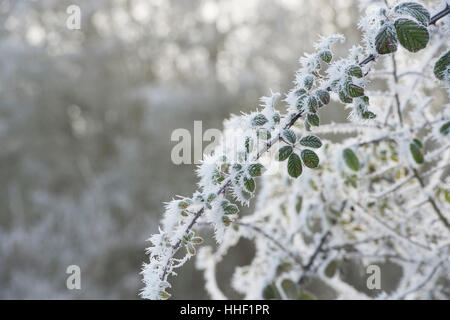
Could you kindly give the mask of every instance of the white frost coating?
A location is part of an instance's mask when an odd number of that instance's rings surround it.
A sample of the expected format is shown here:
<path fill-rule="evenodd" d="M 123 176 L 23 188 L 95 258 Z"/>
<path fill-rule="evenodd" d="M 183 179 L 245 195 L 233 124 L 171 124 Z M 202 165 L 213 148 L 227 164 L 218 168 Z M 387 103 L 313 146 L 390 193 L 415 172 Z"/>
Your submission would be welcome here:
<path fill-rule="evenodd" d="M 448 171 L 450 160 L 449 135 L 441 129 L 450 119 L 450 105 L 435 100 L 433 90 L 439 90 L 433 74 L 433 63 L 446 41 L 430 27 L 432 45 L 417 56 L 400 49 L 395 54 L 395 59 L 379 56 L 373 42 L 387 15 L 391 20 L 399 17 L 395 10 L 386 10 L 384 1 L 369 1 L 368 13 L 359 24 L 363 34 L 363 46 L 353 46 L 347 57 L 332 60 L 331 44 L 344 39 L 339 35 L 323 38 L 315 45 L 316 52 L 304 55 L 300 60 L 301 66 L 295 75 L 294 86 L 285 96 L 286 107 L 276 106 L 281 94 L 275 93 L 261 99 L 258 110 L 249 114 L 235 115 L 225 121 L 222 141 L 198 168 L 199 188 L 191 198 L 178 198 L 166 204 L 160 233 L 151 237 L 150 260 L 142 270 L 145 286 L 141 296 L 152 299 L 167 299 L 170 295 L 166 291 L 170 286 L 167 281 L 174 271 L 197 252 L 201 239 L 193 230 L 202 227 L 213 229 L 218 248 L 206 247 L 199 249 L 196 266 L 205 272 L 206 288 L 213 299 L 226 299 L 216 280 L 216 265 L 226 259 L 226 253 L 243 238 L 251 240 L 255 245 L 255 254 L 249 265 L 236 267 L 231 281 L 233 288 L 247 299 L 277 298 L 290 299 L 310 297 L 304 286 L 306 279 L 316 278 L 335 292 L 337 299 L 363 299 L 424 298 L 445 296 L 445 289 L 438 283 L 449 280 L 449 247 L 450 196 Z M 395 263 L 401 267 L 402 275 L 394 291 L 369 294 L 344 281 L 339 267 L 343 260 L 364 266 L 386 262 Z M 350 108 L 349 123 L 320 125 L 319 112 L 331 98 L 342 101 Z M 270 174 L 263 174 L 263 159 L 277 157 L 281 147 L 286 151 L 285 159 L 270 170 Z M 248 205 L 256 195 L 255 212 L 239 218 L 237 204 Z M 375 78 L 385 81 L 388 90 L 380 92 L 366 90 Z M 379 71 L 372 59 L 386 61 Z M 447 88 L 450 82 L 445 79 L 438 84 Z M 369 55 L 373 55 L 370 62 L 360 63 Z M 184 258 L 174 259 L 179 252 L 185 253 Z M 292 151 L 302 159 L 298 163 Z"/>

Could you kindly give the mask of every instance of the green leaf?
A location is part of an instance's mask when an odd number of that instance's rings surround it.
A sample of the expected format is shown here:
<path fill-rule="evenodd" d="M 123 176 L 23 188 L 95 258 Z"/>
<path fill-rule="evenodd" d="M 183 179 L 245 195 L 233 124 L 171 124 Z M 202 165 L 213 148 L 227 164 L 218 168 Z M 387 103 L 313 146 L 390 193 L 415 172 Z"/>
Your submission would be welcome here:
<path fill-rule="evenodd" d="M 253 142 L 251 138 L 250 137 L 246 137 L 245 140 L 245 144 L 246 152 L 249 153 L 250 153 L 250 152 L 253 148 Z"/>
<path fill-rule="evenodd" d="M 308 108 L 308 111 L 312 113 L 314 113 L 318 110 L 316 110 L 317 106 L 317 101 L 315 97 L 311 96 L 309 96 L 306 101 L 306 104 Z"/>
<path fill-rule="evenodd" d="M 299 196 L 298 195 L 296 204 L 295 209 L 298 214 L 299 213 L 301 212 L 303 200 L 302 196 Z"/>
<path fill-rule="evenodd" d="M 375 39 L 375 45 L 376 51 L 380 54 L 388 54 L 397 51 L 398 45 L 398 40 L 395 31 L 391 23 L 387 23 L 382 27 L 381 27 Z"/>
<path fill-rule="evenodd" d="M 192 237 L 192 241 L 191 239 L 192 243 L 193 243 L 197 245 L 201 244 L 203 243 L 203 239 L 200 237 L 194 237 L 193 239 Z"/>
<path fill-rule="evenodd" d="M 312 87 L 314 83 L 314 78 L 315 80 L 314 76 L 310 75 L 307 75 L 304 79 L 304 87 L 308 90 L 310 90 Z"/>
<path fill-rule="evenodd" d="M 328 91 L 319 89 L 319 90 L 316 91 L 316 96 L 318 97 L 319 101 L 326 105 L 329 104 L 330 100 L 330 95 Z"/>
<path fill-rule="evenodd" d="M 281 286 L 284 292 L 287 296 L 287 297 L 291 299 L 295 299 L 298 295 L 298 287 L 296 283 L 289 279 L 286 279 L 282 281 Z"/>
<path fill-rule="evenodd" d="M 418 139 L 414 138 L 416 139 L 413 139 L 413 142 L 420 148 L 424 147 L 423 146 L 422 142 Z"/>
<path fill-rule="evenodd" d="M 301 88 L 295 91 L 296 96 L 300 97 L 301 96 L 305 95 L 307 92 L 305 89 Z"/>
<path fill-rule="evenodd" d="M 233 215 L 238 213 L 239 211 L 238 207 L 234 204 L 228 204 L 230 205 L 226 205 L 223 209 L 224 209 L 224 213 L 227 215 Z"/>
<path fill-rule="evenodd" d="M 340 92 L 339 90 L 339 96 L 340 100 L 344 103 L 352 103 L 353 101 L 353 99 L 346 94 L 345 91 L 341 90 Z"/>
<path fill-rule="evenodd" d="M 248 166 L 248 171 L 250 175 L 250 176 L 254 177 L 261 176 L 264 170 L 264 166 L 262 164 L 258 163 L 254 164 L 252 164 Z"/>
<path fill-rule="evenodd" d="M 307 100 L 308 95 L 304 94 L 302 95 L 297 99 L 297 103 L 296 106 L 298 110 L 302 109 L 305 103 L 306 98 Z"/>
<path fill-rule="evenodd" d="M 319 158 L 315 152 L 311 150 L 306 149 L 301 152 L 301 157 L 305 165 L 310 168 L 316 168 L 319 164 Z"/>
<path fill-rule="evenodd" d="M 411 143 L 410 146 L 410 151 L 415 162 L 419 164 L 421 164 L 424 162 L 424 158 L 422 153 L 421 153 L 420 149 L 417 145 L 416 143 Z"/>
<path fill-rule="evenodd" d="M 321 140 L 317 137 L 313 135 L 308 135 L 300 139 L 299 143 L 304 146 L 314 148 L 319 148 L 323 145 L 322 144 Z"/>
<path fill-rule="evenodd" d="M 346 164 L 349 168 L 355 171 L 358 171 L 360 168 L 360 164 L 359 160 L 356 155 L 351 149 L 347 148 L 343 150 L 343 157 Z"/>
<path fill-rule="evenodd" d="M 284 146 L 280 148 L 278 154 L 278 159 L 279 161 L 283 161 L 287 159 L 291 154 L 293 152 L 293 148 L 290 146 Z"/>
<path fill-rule="evenodd" d="M 273 121 L 276 123 L 279 123 L 280 121 L 280 115 L 277 111 L 277 113 L 274 113 L 272 119 L 273 117 Z"/>
<path fill-rule="evenodd" d="M 414 18 L 419 22 L 425 26 L 429 24 L 431 19 L 429 11 L 422 5 L 420 3 L 414 2 L 403 2 L 398 5 L 394 8 L 394 12 L 398 14 L 405 14 L 410 16 Z"/>
<path fill-rule="evenodd" d="M 300 176 L 302 172 L 302 166 L 300 158 L 296 153 L 292 153 L 289 157 L 287 167 L 288 169 L 288 173 L 291 177 L 296 178 Z"/>
<path fill-rule="evenodd" d="M 257 114 L 252 120 L 252 125 L 255 126 L 261 126 L 267 123 L 268 121 L 266 117 L 262 114 Z"/>
<path fill-rule="evenodd" d="M 226 227 L 230 226 L 231 222 L 232 222 L 230 218 L 226 216 L 222 216 L 222 220 L 225 226 L 228 226 Z"/>
<path fill-rule="evenodd" d="M 290 129 L 285 129 L 287 130 L 283 130 L 281 135 L 282 137 L 282 138 L 291 143 L 294 144 L 296 143 L 297 137 L 294 131 Z"/>
<path fill-rule="evenodd" d="M 351 65 L 347 70 L 348 74 L 357 78 L 361 78 L 363 77 L 362 68 L 356 65 Z"/>
<path fill-rule="evenodd" d="M 244 177 L 244 185 L 246 189 L 250 192 L 252 192 L 254 191 L 256 186 L 255 183 L 254 179 L 252 178 L 248 178 Z"/>
<path fill-rule="evenodd" d="M 359 97 L 364 96 L 364 90 L 363 88 L 352 83 L 348 84 L 346 89 L 350 97 L 355 98 Z"/>
<path fill-rule="evenodd" d="M 162 300 L 166 300 L 170 298 L 171 296 L 170 294 L 162 290 L 160 291 L 159 292 L 159 296 Z"/>
<path fill-rule="evenodd" d="M 320 122 L 319 116 L 318 115 L 313 113 L 309 113 L 307 116 L 308 123 L 314 126 L 319 126 Z"/>
<path fill-rule="evenodd" d="M 376 118 L 376 114 L 370 111 L 365 111 L 362 115 L 363 119 L 372 119 Z"/>
<path fill-rule="evenodd" d="M 213 201 L 217 196 L 215 193 L 210 193 L 207 198 L 207 202 L 209 203 Z"/>
<path fill-rule="evenodd" d="M 429 36 L 428 29 L 424 26 L 419 24 L 412 20 L 403 18 L 399 18 L 394 23 L 400 44 L 406 49 L 411 52 L 415 52 L 419 51 L 427 46 L 429 40 Z"/>
<path fill-rule="evenodd" d="M 332 59 L 332 52 L 329 50 L 324 50 L 319 53 L 319 55 L 320 59 L 325 62 L 328 63 L 330 63 Z"/>
<path fill-rule="evenodd" d="M 310 293 L 306 291 L 304 291 L 299 295 L 298 300 L 317 300 L 317 298 L 313 295 Z"/>
<path fill-rule="evenodd" d="M 450 121 L 442 125 L 440 129 L 439 130 L 440 134 L 444 135 L 445 136 L 449 134 L 450 132 Z"/>
<path fill-rule="evenodd" d="M 278 299 L 280 298 L 280 295 L 274 284 L 270 284 L 266 286 L 263 291 L 263 297 L 265 300 Z"/>
<path fill-rule="evenodd" d="M 338 260 L 333 259 L 326 267 L 324 272 L 326 276 L 330 278 L 334 276 L 337 270 L 338 264 Z"/>
<path fill-rule="evenodd" d="M 196 251 L 196 250 L 193 244 L 189 243 L 187 243 L 186 248 L 189 254 L 194 255 L 195 255 Z"/>
<path fill-rule="evenodd" d="M 440 80 L 444 80 L 445 75 L 449 76 L 450 79 L 450 50 L 449 50 L 440 57 L 436 63 L 434 67 L 434 73 L 436 77 Z"/>

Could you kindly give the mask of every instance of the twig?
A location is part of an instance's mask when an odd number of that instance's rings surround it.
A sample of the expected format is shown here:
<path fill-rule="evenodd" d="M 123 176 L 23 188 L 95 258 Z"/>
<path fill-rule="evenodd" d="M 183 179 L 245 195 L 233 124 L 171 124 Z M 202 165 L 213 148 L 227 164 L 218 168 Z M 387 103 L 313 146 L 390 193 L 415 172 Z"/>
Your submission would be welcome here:
<path fill-rule="evenodd" d="M 331 231 L 329 230 L 323 234 L 318 245 L 309 259 L 307 264 L 303 267 L 303 271 L 298 280 L 298 284 L 303 284 L 306 275 L 313 265 L 320 252 L 321 252 L 323 247 L 326 242 L 328 237 L 331 235 Z"/>
<path fill-rule="evenodd" d="M 292 259 L 300 265 L 302 265 L 303 264 L 301 258 L 292 252 L 284 246 L 276 239 L 257 226 L 246 223 L 236 221 L 234 224 L 245 227 L 251 229 L 268 239 L 284 252 L 288 254 Z"/>
<path fill-rule="evenodd" d="M 439 218 L 445 226 L 449 229 L 450 229 L 450 224 L 441 211 L 434 200 L 431 196 L 428 196 L 428 201 L 432 206 Z M 418 181 L 422 189 L 426 188 L 423 180 L 420 176 L 415 168 L 413 168 L 413 175 Z"/>

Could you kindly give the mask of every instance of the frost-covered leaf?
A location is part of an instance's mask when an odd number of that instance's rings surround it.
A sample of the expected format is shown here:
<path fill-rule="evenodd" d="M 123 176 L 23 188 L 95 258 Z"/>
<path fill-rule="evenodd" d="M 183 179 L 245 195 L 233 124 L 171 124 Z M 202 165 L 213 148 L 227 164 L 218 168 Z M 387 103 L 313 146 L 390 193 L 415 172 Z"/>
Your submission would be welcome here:
<path fill-rule="evenodd" d="M 329 50 L 324 50 L 319 53 L 319 55 L 320 59 L 325 62 L 328 63 L 330 63 L 332 59 L 333 55 L 332 57 L 332 52 Z"/>
<path fill-rule="evenodd" d="M 360 97 L 364 95 L 364 89 L 361 87 L 352 83 L 349 83 L 346 88 L 349 96 L 353 98 L 355 98 Z"/>
<path fill-rule="evenodd" d="M 399 18 L 394 23 L 398 38 L 401 45 L 406 49 L 411 52 L 416 52 L 426 47 L 428 43 L 429 39 L 429 35 L 428 30 L 425 26 L 419 24 L 412 20 L 403 18 Z"/>
<path fill-rule="evenodd" d="M 430 22 L 430 14 L 428 10 L 421 4 L 416 2 L 403 2 L 398 5 L 394 8 L 394 12 L 401 15 L 405 14 L 410 16 L 414 18 L 419 22 L 425 26 L 427 27 Z"/>
<path fill-rule="evenodd" d="M 170 298 L 171 296 L 170 294 L 164 291 L 160 291 L 159 294 L 159 298 L 160 296 L 161 300 L 166 300 Z"/>
<path fill-rule="evenodd" d="M 310 168 L 316 168 L 319 164 L 319 158 L 315 152 L 311 150 L 306 149 L 301 152 L 301 157 L 305 166 L 306 166 Z"/>
<path fill-rule="evenodd" d="M 294 131 L 290 129 L 285 129 L 287 130 L 283 130 L 281 135 L 283 139 L 290 143 L 295 144 L 297 139 L 297 137 Z"/>
<path fill-rule="evenodd" d="M 287 167 L 288 169 L 288 173 L 291 177 L 296 178 L 300 176 L 302 172 L 302 166 L 300 158 L 296 153 L 292 153 L 289 157 Z"/>
<path fill-rule="evenodd" d="M 363 77 L 363 73 L 361 67 L 360 67 L 356 65 L 353 65 L 349 67 L 347 71 L 349 75 L 353 76 L 357 78 L 361 78 Z"/>
<path fill-rule="evenodd" d="M 345 91 L 344 90 L 340 90 L 339 93 L 339 97 L 341 101 L 341 102 L 346 103 L 352 103 L 353 101 L 353 99 L 347 95 Z"/>
<path fill-rule="evenodd" d="M 322 143 L 320 139 L 316 136 L 312 135 L 308 135 L 300 139 L 299 143 L 304 146 L 314 148 L 320 148 L 322 145 Z"/>
<path fill-rule="evenodd" d="M 320 122 L 319 116 L 318 115 L 313 113 L 309 113 L 307 116 L 308 123 L 313 126 L 319 126 Z"/>
<path fill-rule="evenodd" d="M 249 173 L 251 177 L 261 176 L 264 170 L 264 166 L 262 164 L 258 163 L 254 164 L 249 165 L 248 170 Z"/>
<path fill-rule="evenodd" d="M 311 96 L 309 96 L 306 100 L 306 105 L 308 109 L 308 112 L 315 113 L 317 110 L 317 101 L 315 97 Z"/>
<path fill-rule="evenodd" d="M 304 107 L 306 99 L 308 98 L 308 95 L 304 94 L 302 95 L 297 99 L 297 103 L 296 106 L 298 110 L 300 110 Z"/>
<path fill-rule="evenodd" d="M 416 163 L 421 164 L 424 162 L 424 158 L 422 153 L 420 149 L 416 143 L 411 143 L 410 146 L 410 151 L 413 158 Z"/>
<path fill-rule="evenodd" d="M 222 223 L 223 221 L 224 225 L 228 227 L 228 225 L 229 227 L 232 221 L 229 217 L 225 216 L 222 217 Z"/>
<path fill-rule="evenodd" d="M 346 164 L 349 168 L 355 171 L 358 171 L 360 168 L 360 164 L 359 160 L 356 155 L 351 149 L 347 148 L 343 150 L 343 157 Z"/>
<path fill-rule="evenodd" d="M 228 204 L 222 209 L 224 209 L 224 213 L 227 215 L 233 215 L 238 213 L 239 211 L 238 207 L 234 204 Z"/>
<path fill-rule="evenodd" d="M 376 118 L 376 114 L 370 111 L 365 111 L 362 115 L 363 119 L 372 119 Z"/>
<path fill-rule="evenodd" d="M 321 102 L 326 105 L 329 104 L 330 100 L 330 96 L 329 92 L 325 90 L 320 89 L 316 91 L 316 95 L 320 101 Z"/>
<path fill-rule="evenodd" d="M 290 146 L 284 146 L 280 148 L 278 154 L 278 159 L 279 161 L 283 161 L 287 159 L 291 154 L 293 152 L 293 148 Z"/>
<path fill-rule="evenodd" d="M 439 130 L 440 134 L 444 135 L 445 136 L 449 134 L 450 132 L 450 121 L 448 122 L 447 122 L 441 126 Z"/>
<path fill-rule="evenodd" d="M 192 237 L 192 241 L 191 239 L 192 243 L 193 243 L 197 245 L 201 244 L 203 243 L 203 239 L 200 237 L 194 237 L 193 239 Z"/>
<path fill-rule="evenodd" d="M 380 54 L 388 54 L 397 51 L 398 45 L 398 41 L 395 30 L 392 24 L 388 23 L 381 27 L 375 39 L 375 45 L 376 51 Z"/>
<path fill-rule="evenodd" d="M 189 254 L 191 255 L 195 255 L 196 251 L 196 250 L 193 244 L 191 243 L 187 243 L 186 245 L 186 249 Z"/>
<path fill-rule="evenodd" d="M 312 87 L 314 83 L 314 78 L 315 80 L 314 76 L 310 75 L 307 75 L 304 79 L 304 87 L 308 90 L 310 90 Z"/>
<path fill-rule="evenodd" d="M 274 113 L 272 118 L 274 122 L 275 123 L 279 123 L 280 121 L 280 115 L 277 111 L 276 113 Z"/>
<path fill-rule="evenodd" d="M 252 120 L 252 125 L 256 127 L 257 126 L 261 126 L 267 123 L 268 121 L 268 119 L 262 114 L 257 114 Z"/>
<path fill-rule="evenodd" d="M 246 189 L 250 192 L 252 192 L 254 191 L 256 186 L 255 187 L 255 182 L 253 178 L 248 178 L 244 177 L 244 185 Z"/>
<path fill-rule="evenodd" d="M 440 80 L 444 80 L 444 76 L 445 76 L 447 72 L 447 76 L 450 76 L 450 50 L 449 50 L 440 57 L 436 63 L 434 67 L 434 73 L 436 77 Z"/>

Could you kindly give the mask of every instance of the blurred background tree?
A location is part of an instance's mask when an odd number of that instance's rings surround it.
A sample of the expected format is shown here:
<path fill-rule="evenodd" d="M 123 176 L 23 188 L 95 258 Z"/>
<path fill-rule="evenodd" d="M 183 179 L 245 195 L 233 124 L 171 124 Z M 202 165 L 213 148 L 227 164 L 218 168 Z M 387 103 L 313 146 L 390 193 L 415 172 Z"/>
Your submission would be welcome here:
<path fill-rule="evenodd" d="M 139 273 L 148 235 L 156 231 L 164 202 L 177 194 L 191 194 L 194 190 L 195 178 L 192 165 L 174 165 L 170 160 L 171 149 L 177 143 L 170 140 L 172 130 L 184 127 L 192 132 L 194 120 L 203 120 L 203 129 L 222 128 L 222 121 L 231 113 L 255 109 L 260 96 L 268 94 L 269 89 L 284 92 L 291 86 L 298 59 L 323 34 L 344 33 L 347 38 L 346 46 L 359 42 L 360 33 L 356 26 L 359 14 L 357 3 L 347 0 L 258 0 L 223 0 L 219 1 L 167 0 L 1 0 L 0 8 L 0 178 L 0 298 L 111 298 L 136 299 L 142 285 Z M 202 276 L 190 262 L 183 270 L 183 277 L 177 277 L 172 291 L 177 298 L 206 298 Z M 249 263 L 252 251 L 249 243 L 241 243 L 225 261 L 236 265 Z M 66 267 L 72 264 L 81 266 L 81 291 L 66 289 Z M 73 3 L 81 8 L 82 19 L 80 31 L 66 29 L 67 7 Z M 322 112 L 324 122 L 346 120 L 346 110 L 341 106 Z M 225 265 L 219 271 L 219 277 L 229 278 L 233 269 Z M 343 54 L 349 47 L 341 46 Z"/>

